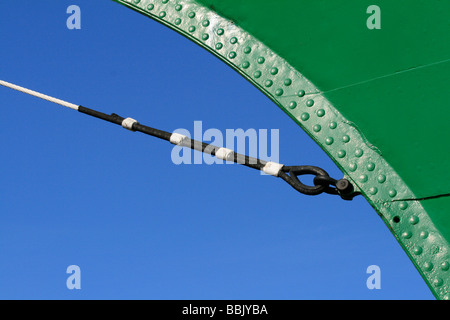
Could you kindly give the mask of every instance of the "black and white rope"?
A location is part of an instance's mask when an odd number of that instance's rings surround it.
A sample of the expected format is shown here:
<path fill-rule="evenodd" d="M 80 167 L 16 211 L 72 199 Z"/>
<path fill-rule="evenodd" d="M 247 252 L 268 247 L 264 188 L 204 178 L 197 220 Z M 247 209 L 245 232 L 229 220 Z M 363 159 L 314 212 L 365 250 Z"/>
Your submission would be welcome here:
<path fill-rule="evenodd" d="M 308 195 L 317 195 L 322 193 L 335 194 L 339 194 L 344 200 L 351 200 L 357 193 L 353 192 L 353 186 L 347 179 L 336 180 L 330 177 L 327 172 L 320 168 L 312 166 L 286 166 L 282 164 L 273 162 L 267 162 L 259 159 L 236 153 L 232 150 L 198 141 L 177 133 L 171 133 L 143 125 L 133 118 L 124 118 L 114 113 L 109 115 L 98 111 L 74 104 L 34 91 L 0 80 L 0 85 L 52 102 L 90 116 L 94 117 L 119 125 L 128 130 L 135 132 L 139 132 L 168 141 L 173 144 L 184 147 L 186 147 L 209 154 L 226 161 L 230 161 L 255 169 L 260 170 L 269 175 L 282 178 L 296 190 L 301 193 Z M 314 186 L 309 186 L 302 183 L 297 177 L 301 175 L 314 175 Z"/>

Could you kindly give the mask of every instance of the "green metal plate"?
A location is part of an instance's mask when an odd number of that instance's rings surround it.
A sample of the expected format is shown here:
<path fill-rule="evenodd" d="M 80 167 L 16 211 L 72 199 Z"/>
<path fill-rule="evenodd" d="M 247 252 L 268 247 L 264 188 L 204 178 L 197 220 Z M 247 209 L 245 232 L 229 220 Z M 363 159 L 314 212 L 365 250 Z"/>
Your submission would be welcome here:
<path fill-rule="evenodd" d="M 208 50 L 234 69 L 268 96 L 317 142 L 355 184 L 381 217 L 410 258 L 436 297 L 442 299 L 450 299 L 450 197 L 419 201 L 406 200 L 448 193 L 449 172 L 446 168 L 449 162 L 446 143 L 450 133 L 446 111 L 447 98 L 445 94 L 450 74 L 450 43 L 447 38 L 450 31 L 450 2 L 437 0 L 421 1 L 409 1 L 405 4 L 384 0 L 376 1 L 381 10 L 381 29 L 369 30 L 365 24 L 370 15 L 365 11 L 373 3 L 363 0 L 359 1 L 239 0 L 115 0 L 170 27 Z"/>

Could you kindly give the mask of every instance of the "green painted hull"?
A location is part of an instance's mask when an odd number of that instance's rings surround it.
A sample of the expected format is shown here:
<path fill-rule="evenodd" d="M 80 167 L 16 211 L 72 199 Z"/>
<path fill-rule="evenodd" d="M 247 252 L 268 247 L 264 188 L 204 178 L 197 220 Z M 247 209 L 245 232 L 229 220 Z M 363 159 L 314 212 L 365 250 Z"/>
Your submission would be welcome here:
<path fill-rule="evenodd" d="M 372 1 L 310 1 L 290 0 L 280 1 L 258 0 L 115 0 L 170 27 L 205 48 L 233 68 L 267 95 L 321 146 L 372 205 L 404 249 L 437 299 L 450 299 L 450 196 L 423 200 L 409 200 L 449 193 L 450 176 L 447 141 L 450 136 L 449 118 L 446 109 L 449 103 L 447 96 L 450 73 L 450 18 L 450 2 L 437 0 L 397 2 L 386 0 L 377 1 L 381 14 L 381 29 L 369 29 L 365 23 L 371 16 L 366 11 Z"/>

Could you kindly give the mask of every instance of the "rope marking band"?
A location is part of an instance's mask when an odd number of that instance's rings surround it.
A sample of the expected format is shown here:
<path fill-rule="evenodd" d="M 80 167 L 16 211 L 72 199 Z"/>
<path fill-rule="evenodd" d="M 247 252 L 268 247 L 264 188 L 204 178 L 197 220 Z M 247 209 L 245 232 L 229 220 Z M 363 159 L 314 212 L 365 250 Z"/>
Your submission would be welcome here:
<path fill-rule="evenodd" d="M 186 141 L 191 140 L 186 136 L 181 134 L 175 133 L 174 133 L 170 136 L 170 140 L 169 141 L 173 144 L 180 146 L 184 146 L 187 145 Z"/>
<path fill-rule="evenodd" d="M 278 177 L 284 165 L 282 164 L 277 163 L 273 162 L 269 162 L 263 167 L 262 171 L 267 174 Z"/>
<path fill-rule="evenodd" d="M 123 120 L 121 126 L 122 124 L 122 127 L 131 131 L 136 131 L 133 129 L 133 125 L 136 123 L 139 123 L 134 119 L 130 118 L 127 118 Z"/>
<path fill-rule="evenodd" d="M 215 156 L 219 159 L 227 161 L 233 161 L 234 155 L 233 157 L 234 153 L 233 150 L 232 150 L 225 148 L 220 148 L 215 152 Z"/>

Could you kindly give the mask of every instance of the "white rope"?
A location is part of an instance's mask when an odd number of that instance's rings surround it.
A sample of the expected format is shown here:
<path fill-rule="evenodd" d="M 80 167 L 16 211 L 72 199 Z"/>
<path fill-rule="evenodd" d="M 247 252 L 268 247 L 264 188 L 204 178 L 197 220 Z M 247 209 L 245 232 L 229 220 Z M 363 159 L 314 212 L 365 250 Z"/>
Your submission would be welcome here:
<path fill-rule="evenodd" d="M 0 80 L 0 85 L 19 91 L 28 94 L 60 105 L 66 107 L 76 110 L 78 110 L 79 106 L 59 99 L 42 94 L 35 91 L 30 90 L 13 84 Z"/>

